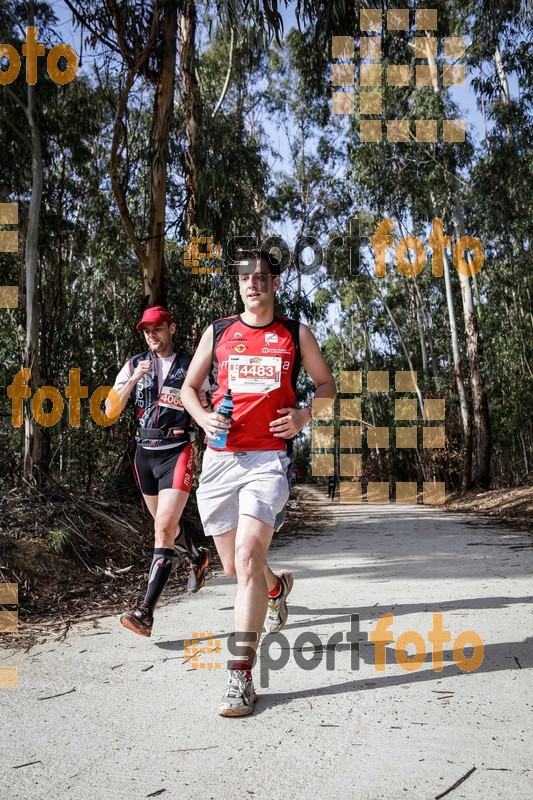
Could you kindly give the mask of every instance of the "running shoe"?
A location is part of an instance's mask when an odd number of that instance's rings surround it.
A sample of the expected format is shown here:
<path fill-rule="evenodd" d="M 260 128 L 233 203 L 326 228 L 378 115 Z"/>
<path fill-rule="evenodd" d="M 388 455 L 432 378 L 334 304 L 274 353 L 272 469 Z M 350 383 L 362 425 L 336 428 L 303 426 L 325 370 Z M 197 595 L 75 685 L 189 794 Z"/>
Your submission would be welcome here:
<path fill-rule="evenodd" d="M 198 549 L 199 553 L 197 557 L 189 560 L 188 569 L 188 578 L 187 591 L 195 593 L 205 584 L 205 571 L 209 563 L 209 551 L 206 547 L 200 546 Z"/>
<path fill-rule="evenodd" d="M 287 598 L 291 591 L 293 586 L 293 575 L 288 571 L 283 571 L 278 577 L 282 584 L 282 588 L 279 596 L 275 598 L 269 598 L 267 613 L 265 620 L 264 627 L 265 631 L 272 634 L 281 631 L 285 625 L 288 617 Z"/>
<path fill-rule="evenodd" d="M 254 704 L 257 699 L 253 684 L 252 678 L 247 678 L 245 670 L 234 669 L 229 671 L 229 679 L 225 694 L 219 704 L 218 709 L 220 715 L 228 717 L 246 716 L 252 713 L 254 709 Z"/>
<path fill-rule="evenodd" d="M 131 611 L 123 613 L 120 618 L 122 625 L 133 632 L 146 637 L 151 637 L 153 622 L 153 613 L 146 604 L 142 603 L 134 607 Z"/>

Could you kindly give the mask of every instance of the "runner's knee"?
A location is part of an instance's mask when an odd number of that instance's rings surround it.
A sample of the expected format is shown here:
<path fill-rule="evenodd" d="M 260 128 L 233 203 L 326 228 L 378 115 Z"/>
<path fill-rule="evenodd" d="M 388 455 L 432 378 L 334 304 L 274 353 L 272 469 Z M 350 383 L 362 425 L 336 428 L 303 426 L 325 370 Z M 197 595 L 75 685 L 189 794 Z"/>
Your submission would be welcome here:
<path fill-rule="evenodd" d="M 237 547 L 235 555 L 235 568 L 237 577 L 249 579 L 258 574 L 262 574 L 264 571 L 265 560 L 263 554 L 260 554 L 248 546 Z"/>
<path fill-rule="evenodd" d="M 178 527 L 175 520 L 166 520 L 156 520 L 154 525 L 155 539 L 156 546 L 172 548 L 178 531 Z"/>

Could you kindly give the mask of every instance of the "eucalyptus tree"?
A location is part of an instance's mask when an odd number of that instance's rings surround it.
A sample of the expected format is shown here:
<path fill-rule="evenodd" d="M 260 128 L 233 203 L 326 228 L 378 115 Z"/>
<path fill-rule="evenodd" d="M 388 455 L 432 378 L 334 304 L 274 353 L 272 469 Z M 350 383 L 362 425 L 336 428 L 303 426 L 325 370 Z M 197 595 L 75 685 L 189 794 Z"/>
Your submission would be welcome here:
<path fill-rule="evenodd" d="M 28 208 L 24 230 L 25 301 L 26 311 L 24 365 L 29 371 L 29 384 L 32 390 L 38 388 L 41 378 L 40 317 L 39 292 L 39 240 L 41 207 L 44 180 L 43 169 L 43 147 L 40 127 L 40 117 L 43 100 L 50 97 L 51 81 L 43 88 L 44 67 L 40 63 L 41 82 L 32 83 L 19 79 L 14 86 L 9 84 L 2 86 L 4 115 L 8 130 L 28 147 L 23 161 L 31 165 L 29 172 L 29 184 L 23 187 L 28 198 Z M 18 3 L 9 3 L 4 8 L 4 22 L 11 40 L 19 43 L 19 48 L 26 37 L 24 22 L 29 26 L 39 25 L 42 32 L 46 32 L 54 18 L 49 6 L 40 3 L 37 10 L 34 0 L 28 0 L 23 9 Z M 42 431 L 26 404 L 24 415 L 24 477 L 29 482 L 40 482 L 40 470 L 46 469 Z M 24 10 L 26 19 L 20 15 Z"/>
<path fill-rule="evenodd" d="M 112 95 L 115 111 L 110 158 L 110 170 L 114 195 L 126 231 L 141 265 L 143 273 L 145 302 L 149 305 L 165 301 L 163 270 L 167 229 L 167 199 L 169 188 L 169 140 L 175 106 L 174 98 L 176 82 L 182 111 L 185 136 L 185 238 L 190 239 L 198 225 L 201 201 L 198 195 L 204 167 L 201 133 L 210 115 L 204 113 L 198 77 L 199 46 L 198 37 L 198 13 L 203 7 L 194 0 L 138 0 L 122 5 L 113 0 L 65 0 L 78 24 L 88 33 L 88 43 L 104 56 L 108 70 L 118 75 Z M 234 37 L 237 28 L 245 30 L 252 43 L 266 42 L 282 29 L 282 20 L 276 2 L 231 2 L 206 4 L 207 13 L 212 7 Z M 145 93 L 151 100 L 151 112 L 147 113 L 149 129 L 145 151 L 145 162 L 148 170 L 147 207 L 136 214 L 136 195 L 129 183 L 131 122 L 130 117 L 137 95 Z"/>
<path fill-rule="evenodd" d="M 485 247 L 486 265 L 478 277 L 478 306 L 483 309 L 483 326 L 487 341 L 486 378 L 491 384 L 490 405 L 494 417 L 493 437 L 500 474 L 510 473 L 513 481 L 526 480 L 533 462 L 533 428 L 527 402 L 533 376 L 533 318 L 531 313 L 533 268 L 529 245 L 533 231 L 531 188 L 533 126 L 532 106 L 533 96 L 533 54 L 532 50 L 533 20 L 526 4 L 517 2 L 494 3 L 474 2 L 467 5 L 473 21 L 473 40 L 468 59 L 475 76 L 472 83 L 485 120 L 485 134 L 465 197 L 465 211 L 479 229 Z"/>

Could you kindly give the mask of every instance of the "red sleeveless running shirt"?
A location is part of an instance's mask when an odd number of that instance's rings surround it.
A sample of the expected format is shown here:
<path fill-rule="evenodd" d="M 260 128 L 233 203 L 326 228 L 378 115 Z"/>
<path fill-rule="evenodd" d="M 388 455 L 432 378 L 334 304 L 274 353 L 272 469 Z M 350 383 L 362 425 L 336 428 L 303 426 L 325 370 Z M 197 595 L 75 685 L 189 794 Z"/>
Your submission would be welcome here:
<path fill-rule="evenodd" d="M 234 410 L 225 450 L 230 451 L 261 450 L 286 450 L 286 440 L 272 436 L 269 430 L 270 422 L 280 417 L 279 408 L 294 407 L 296 399 L 296 384 L 301 362 L 299 338 L 299 322 L 282 317 L 276 317 L 266 326 L 256 327 L 245 323 L 239 315 L 216 320 L 213 324 L 213 377 L 215 382 L 212 390 L 213 406 L 217 406 L 229 387 L 232 391 Z"/>

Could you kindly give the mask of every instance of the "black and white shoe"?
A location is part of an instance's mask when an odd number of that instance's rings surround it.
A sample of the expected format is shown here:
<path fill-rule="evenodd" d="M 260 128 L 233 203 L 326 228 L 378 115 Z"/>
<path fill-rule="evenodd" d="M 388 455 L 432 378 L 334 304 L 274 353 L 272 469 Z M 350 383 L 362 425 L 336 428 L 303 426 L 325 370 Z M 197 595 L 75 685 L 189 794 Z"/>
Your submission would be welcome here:
<path fill-rule="evenodd" d="M 247 716 L 253 712 L 257 696 L 254 689 L 252 677 L 247 677 L 246 671 L 237 669 L 229 670 L 229 677 L 226 691 L 218 707 L 219 714 L 223 716 L 230 717 Z"/>

